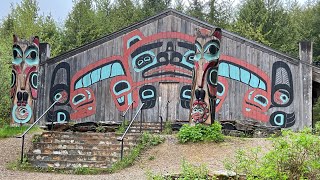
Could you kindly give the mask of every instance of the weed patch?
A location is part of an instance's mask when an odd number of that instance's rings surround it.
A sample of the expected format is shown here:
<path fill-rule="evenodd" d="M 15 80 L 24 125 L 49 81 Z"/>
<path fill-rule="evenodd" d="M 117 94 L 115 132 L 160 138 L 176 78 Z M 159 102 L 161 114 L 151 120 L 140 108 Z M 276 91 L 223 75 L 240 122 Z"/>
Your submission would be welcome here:
<path fill-rule="evenodd" d="M 274 148 L 262 157 L 258 159 L 258 155 L 261 149 L 254 149 L 247 151 L 242 150 L 238 151 L 235 160 L 225 164 L 226 169 L 231 170 L 239 174 L 245 173 L 248 179 L 316 179 L 320 179 L 320 137 L 313 134 L 311 130 L 307 128 L 297 134 L 289 130 L 282 131 L 282 137 L 272 138 Z"/>
<path fill-rule="evenodd" d="M 209 174 L 209 171 L 206 165 L 195 166 L 183 160 L 182 163 L 181 170 L 182 168 L 182 173 L 177 175 L 173 175 L 165 176 L 159 174 L 155 174 L 148 172 L 147 174 L 147 178 L 150 180 L 169 180 L 173 179 L 190 180 L 194 180 L 196 179 L 201 180 L 214 179 L 214 177 L 211 177 L 207 174 Z"/>
<path fill-rule="evenodd" d="M 217 122 L 215 122 L 215 123 L 209 126 L 210 125 L 196 124 L 195 126 L 191 126 L 188 124 L 184 124 L 178 133 L 178 139 L 180 143 L 193 142 L 207 141 L 220 142 L 224 141 L 224 135 L 223 135 L 221 130 L 222 126 Z"/>
<path fill-rule="evenodd" d="M 13 137 L 17 136 L 21 134 L 26 130 L 27 130 L 29 126 L 25 126 L 13 127 L 7 125 L 2 128 L 0 128 L 0 138 L 4 138 Z M 35 126 L 29 131 L 34 132 L 38 131 L 41 129 L 37 126 Z"/>

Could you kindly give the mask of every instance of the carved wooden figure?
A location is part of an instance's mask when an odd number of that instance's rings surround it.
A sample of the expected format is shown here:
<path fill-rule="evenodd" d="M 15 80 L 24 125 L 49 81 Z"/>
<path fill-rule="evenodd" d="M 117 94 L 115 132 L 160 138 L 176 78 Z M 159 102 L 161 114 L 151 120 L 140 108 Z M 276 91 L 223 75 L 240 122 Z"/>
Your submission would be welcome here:
<path fill-rule="evenodd" d="M 38 68 L 39 64 L 39 37 L 32 37 L 30 41 L 25 40 L 21 40 L 15 35 L 13 35 L 13 50 L 12 73 L 11 87 L 12 111 L 12 124 L 16 123 L 20 124 L 27 123 L 32 123 L 34 119 L 33 106 L 34 101 L 37 97 Z"/>
<path fill-rule="evenodd" d="M 216 98 L 217 89 L 218 69 L 219 60 L 220 54 L 220 43 L 222 34 L 220 28 L 216 28 L 216 29 L 209 32 L 206 30 L 196 30 L 195 51 L 194 62 L 193 77 L 192 90 L 192 94 L 189 119 L 190 123 L 199 123 L 212 124 L 215 118 Z"/>

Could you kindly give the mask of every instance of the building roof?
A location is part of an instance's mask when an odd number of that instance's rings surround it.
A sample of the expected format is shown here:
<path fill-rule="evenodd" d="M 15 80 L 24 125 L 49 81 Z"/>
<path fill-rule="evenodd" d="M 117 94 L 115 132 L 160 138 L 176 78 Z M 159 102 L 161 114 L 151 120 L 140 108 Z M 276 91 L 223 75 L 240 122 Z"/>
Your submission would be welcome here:
<path fill-rule="evenodd" d="M 39 65 L 56 63 L 73 56 L 79 53 L 99 45 L 129 32 L 133 30 L 137 29 L 145 25 L 170 15 L 175 16 L 195 24 L 201 27 L 208 29 L 216 28 L 216 26 L 207 23 L 178 11 L 173 9 L 168 9 L 156 15 L 142 21 L 136 23 L 112 33 L 102 37 L 93 41 L 71 50 L 63 53 L 55 57 L 51 58 L 44 62 Z M 292 63 L 295 64 L 299 63 L 299 59 L 294 58 L 284 53 L 282 53 L 267 46 L 245 38 L 238 35 L 229 31 L 222 29 L 223 35 L 224 36 L 239 42 L 242 42 L 262 51 L 267 52 L 276 56 L 283 59 L 288 60 Z"/>

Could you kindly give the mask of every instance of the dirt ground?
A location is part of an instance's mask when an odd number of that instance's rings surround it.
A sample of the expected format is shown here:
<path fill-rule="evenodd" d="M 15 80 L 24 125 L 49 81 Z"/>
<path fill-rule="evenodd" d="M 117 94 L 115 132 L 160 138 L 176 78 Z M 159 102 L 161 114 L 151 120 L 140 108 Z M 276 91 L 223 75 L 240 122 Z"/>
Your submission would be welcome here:
<path fill-rule="evenodd" d="M 134 165 L 130 167 L 113 174 L 97 175 L 73 175 L 49 173 L 39 173 L 7 170 L 6 165 L 10 162 L 17 161 L 20 157 L 21 143 L 21 139 L 12 138 L 0 139 L 0 179 L 13 180 L 20 179 L 29 180 L 33 179 L 38 180 L 51 179 L 58 180 L 63 179 L 74 180 L 78 179 L 89 180 L 128 180 L 138 180 L 147 178 L 146 173 L 148 172 L 165 174 L 178 173 L 180 172 L 181 165 L 183 160 L 196 165 L 202 164 L 206 164 L 210 171 L 224 170 L 224 166 L 223 164 L 226 158 L 232 158 L 238 149 L 249 149 L 253 147 L 261 147 L 266 152 L 272 148 L 272 145 L 270 141 L 266 139 L 250 138 L 235 138 L 227 137 L 226 141 L 218 144 L 212 143 L 180 144 L 179 144 L 174 136 L 170 135 L 166 135 L 166 141 L 156 147 L 150 149 L 143 153 L 140 158 L 136 161 Z M 30 148 L 31 143 L 31 135 L 27 135 L 26 142 Z"/>

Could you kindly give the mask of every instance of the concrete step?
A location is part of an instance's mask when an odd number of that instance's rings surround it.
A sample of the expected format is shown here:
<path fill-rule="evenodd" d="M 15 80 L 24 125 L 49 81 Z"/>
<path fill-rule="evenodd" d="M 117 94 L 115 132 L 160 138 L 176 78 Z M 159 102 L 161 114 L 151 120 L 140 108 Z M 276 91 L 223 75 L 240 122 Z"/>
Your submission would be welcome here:
<path fill-rule="evenodd" d="M 120 153 L 121 149 L 121 146 L 120 146 L 113 149 L 103 149 L 105 150 L 95 149 L 56 149 L 47 148 L 39 149 L 35 149 L 31 152 L 35 155 L 40 154 L 48 154 L 67 155 L 78 155 L 97 156 L 113 156 L 116 154 Z M 128 151 L 133 146 L 124 146 L 124 151 Z"/>
<path fill-rule="evenodd" d="M 52 167 L 50 168 L 65 169 L 70 169 L 82 167 L 97 168 L 106 168 L 111 167 L 111 163 L 107 164 L 107 162 L 103 161 L 80 161 L 82 162 L 76 161 L 64 161 L 46 160 L 40 160 L 42 161 L 36 160 L 29 160 L 29 161 L 33 166 L 38 167 L 47 168 Z"/>
<path fill-rule="evenodd" d="M 42 134 L 42 138 L 50 138 L 69 139 L 90 139 L 88 140 L 95 139 L 115 139 L 119 136 L 114 132 L 104 133 L 89 133 L 71 132 L 45 132 Z M 135 134 L 128 133 L 126 136 L 126 137 L 131 138 L 140 137 Z"/>
<path fill-rule="evenodd" d="M 143 132 L 156 133 L 160 133 L 161 132 L 160 129 L 150 129 L 142 128 L 141 132 L 142 131 Z M 129 130 L 129 132 L 134 133 L 140 133 L 140 127 L 131 127 Z"/>
<path fill-rule="evenodd" d="M 51 137 L 41 138 L 39 142 L 52 143 L 61 143 L 66 144 L 64 143 L 71 144 L 118 144 L 117 138 L 120 136 L 115 136 L 115 137 L 111 139 L 107 138 L 85 138 L 87 139 L 81 138 L 57 138 Z M 138 142 L 139 139 L 138 136 L 128 136 L 130 137 L 125 136 L 124 141 L 131 142 Z"/>
<path fill-rule="evenodd" d="M 117 159 L 120 156 L 113 157 L 115 156 L 97 156 L 79 155 L 73 155 L 69 154 L 65 155 L 59 154 L 31 154 L 31 153 L 27 155 L 29 160 L 36 160 L 40 161 L 44 160 L 46 161 L 50 160 L 59 161 L 75 161 L 79 162 L 84 161 L 99 161 L 110 162 L 112 157 Z"/>
<path fill-rule="evenodd" d="M 118 142 L 114 142 L 119 144 L 86 144 L 62 143 L 45 143 L 47 142 L 41 143 L 43 142 L 36 143 L 33 145 L 33 149 L 59 149 L 63 150 L 74 149 L 79 149 L 79 150 L 83 149 L 102 150 L 119 150 L 117 149 L 121 148 L 121 142 Z M 124 147 L 126 147 L 130 148 L 136 145 L 137 143 L 130 142 L 124 141 Z"/>

